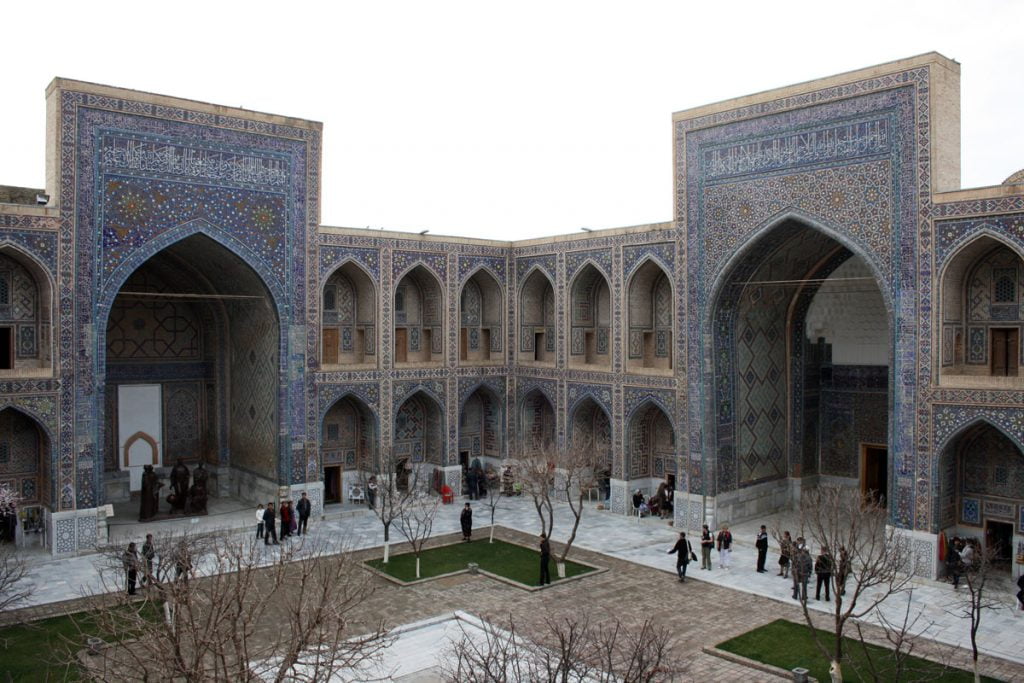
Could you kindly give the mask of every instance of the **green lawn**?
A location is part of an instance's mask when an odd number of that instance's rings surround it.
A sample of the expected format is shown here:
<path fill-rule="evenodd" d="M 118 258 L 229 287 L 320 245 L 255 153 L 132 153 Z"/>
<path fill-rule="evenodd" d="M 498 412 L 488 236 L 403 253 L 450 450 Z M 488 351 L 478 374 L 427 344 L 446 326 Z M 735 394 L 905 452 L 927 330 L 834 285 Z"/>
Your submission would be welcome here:
<path fill-rule="evenodd" d="M 829 681 L 829 662 L 815 645 L 808 626 L 780 619 L 719 644 L 718 648 L 741 656 L 788 670 L 798 667 L 807 668 L 812 676 L 821 681 Z M 915 657 L 908 657 L 902 680 L 926 680 L 930 683 L 953 683 L 961 681 L 969 683 L 973 680 L 973 674 L 957 669 L 945 669 L 940 665 Z M 868 681 L 873 679 L 869 674 L 862 645 L 857 640 L 844 637 L 843 675 L 846 681 Z M 892 671 L 891 650 L 869 644 L 872 659 L 881 660 L 880 671 Z M 833 634 L 818 630 L 828 648 L 834 638 Z M 982 677 L 983 681 L 998 683 L 997 679 Z M 892 673 L 881 677 L 886 680 L 891 679 Z"/>
<path fill-rule="evenodd" d="M 428 578 L 466 569 L 468 563 L 475 562 L 482 569 L 529 586 L 539 586 L 539 551 L 498 540 L 491 545 L 485 538 L 468 543 L 461 543 L 429 549 L 421 553 L 421 578 Z M 415 557 L 411 552 L 391 557 L 388 565 L 379 559 L 367 561 L 367 564 L 400 580 L 415 581 Z M 567 561 L 566 566 L 566 578 L 594 571 L 594 568 Z M 558 581 L 554 559 L 551 560 L 550 569 L 552 582 Z"/>
<path fill-rule="evenodd" d="M 39 621 L 24 625 L 12 626 L 0 629 L 0 680 L 27 681 L 80 681 L 78 667 L 68 667 L 67 662 L 71 655 L 70 641 L 84 645 L 84 641 L 78 634 L 78 630 L 70 617 L 62 616 Z"/>
<path fill-rule="evenodd" d="M 72 615 L 55 617 L 24 624 L 0 628 L 0 681 L 77 681 L 84 680 L 77 665 L 69 665 L 77 651 L 85 647 L 85 633 L 100 635 L 98 626 L 93 623 L 89 611 Z M 155 620 L 161 618 L 161 612 L 156 605 L 149 603 L 142 606 L 142 613 L 148 618 Z"/>

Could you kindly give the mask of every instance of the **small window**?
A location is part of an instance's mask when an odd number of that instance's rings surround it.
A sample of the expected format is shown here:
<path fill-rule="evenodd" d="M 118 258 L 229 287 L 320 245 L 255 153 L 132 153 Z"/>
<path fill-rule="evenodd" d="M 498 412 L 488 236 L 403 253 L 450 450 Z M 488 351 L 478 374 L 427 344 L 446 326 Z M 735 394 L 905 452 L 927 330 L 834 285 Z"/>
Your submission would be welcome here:
<path fill-rule="evenodd" d="M 339 425 L 336 423 L 329 423 L 327 426 L 327 441 L 337 441 L 339 437 Z"/>
<path fill-rule="evenodd" d="M 1014 303 L 1017 299 L 1017 281 L 1015 269 L 1000 269 L 995 272 L 993 294 L 993 299 L 994 303 Z"/>
<path fill-rule="evenodd" d="M 5 464 L 9 463 L 10 450 L 8 441 L 4 440 L 5 441 L 0 441 L 0 463 Z"/>
<path fill-rule="evenodd" d="M 396 292 L 395 299 L 395 312 L 404 312 L 405 308 L 404 304 L 405 298 L 405 287 L 399 287 Z"/>
<path fill-rule="evenodd" d="M 334 285 L 325 287 L 324 294 L 324 302 L 323 306 L 324 310 L 334 310 L 336 307 L 336 293 Z"/>
<path fill-rule="evenodd" d="M 0 305 L 10 305 L 10 274 L 5 272 L 6 273 L 0 273 Z"/>

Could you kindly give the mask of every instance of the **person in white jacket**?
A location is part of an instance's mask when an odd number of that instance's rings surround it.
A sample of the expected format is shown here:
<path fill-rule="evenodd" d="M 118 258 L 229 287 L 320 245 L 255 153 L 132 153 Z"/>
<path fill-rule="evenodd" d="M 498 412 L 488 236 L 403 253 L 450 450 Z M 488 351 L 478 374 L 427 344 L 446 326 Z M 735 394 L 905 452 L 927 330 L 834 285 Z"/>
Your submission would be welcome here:
<path fill-rule="evenodd" d="M 260 539 L 264 537 L 264 508 L 263 504 L 259 504 L 256 513 L 257 526 L 256 529 L 256 538 Z"/>

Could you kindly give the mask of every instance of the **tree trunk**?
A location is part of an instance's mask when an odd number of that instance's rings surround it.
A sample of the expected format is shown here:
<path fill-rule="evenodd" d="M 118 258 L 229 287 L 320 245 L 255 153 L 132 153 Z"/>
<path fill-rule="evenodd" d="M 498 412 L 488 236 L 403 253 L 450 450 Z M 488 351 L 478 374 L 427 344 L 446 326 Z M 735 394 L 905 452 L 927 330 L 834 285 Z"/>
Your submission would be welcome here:
<path fill-rule="evenodd" d="M 973 675 L 975 683 L 980 683 L 981 679 L 979 670 L 978 665 L 978 661 L 976 657 L 973 661 Z"/>
<path fill-rule="evenodd" d="M 383 563 L 386 564 L 389 562 L 389 542 L 385 540 L 384 547 L 384 554 Z"/>
<path fill-rule="evenodd" d="M 566 563 L 563 561 L 556 561 L 556 569 L 558 578 L 565 578 L 566 574 Z"/>
<path fill-rule="evenodd" d="M 494 538 L 494 529 L 493 520 L 491 525 L 489 543 L 493 544 Z"/>
<path fill-rule="evenodd" d="M 833 660 L 830 666 L 829 672 L 832 683 L 843 683 L 843 678 L 841 664 L 839 661 Z"/>
<path fill-rule="evenodd" d="M 418 555 L 416 558 L 416 578 L 419 579 L 421 578 L 420 569 L 420 558 Z"/>

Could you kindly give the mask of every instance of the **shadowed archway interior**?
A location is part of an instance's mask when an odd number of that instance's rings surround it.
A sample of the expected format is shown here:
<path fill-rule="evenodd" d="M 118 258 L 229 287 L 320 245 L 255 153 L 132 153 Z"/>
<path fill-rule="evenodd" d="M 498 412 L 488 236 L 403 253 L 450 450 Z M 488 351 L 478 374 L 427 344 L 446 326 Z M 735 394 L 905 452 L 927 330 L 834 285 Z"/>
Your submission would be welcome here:
<path fill-rule="evenodd" d="M 161 464 L 170 464 L 179 458 L 191 463 L 202 461 L 252 475 L 273 485 L 279 480 L 278 435 L 279 430 L 280 332 L 277 312 L 269 291 L 255 271 L 234 253 L 204 235 L 192 235 L 164 249 L 137 268 L 125 281 L 112 305 L 106 328 L 106 364 L 104 442 L 107 500 L 121 500 L 129 493 L 123 465 L 118 456 L 124 435 L 138 424 L 160 444 Z M 133 384 L 154 387 L 152 401 L 144 406 L 120 399 Z M 220 478 L 210 493 L 245 497 L 250 488 Z"/>

